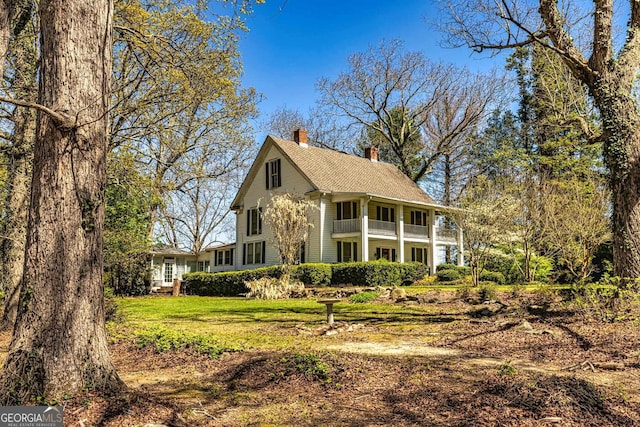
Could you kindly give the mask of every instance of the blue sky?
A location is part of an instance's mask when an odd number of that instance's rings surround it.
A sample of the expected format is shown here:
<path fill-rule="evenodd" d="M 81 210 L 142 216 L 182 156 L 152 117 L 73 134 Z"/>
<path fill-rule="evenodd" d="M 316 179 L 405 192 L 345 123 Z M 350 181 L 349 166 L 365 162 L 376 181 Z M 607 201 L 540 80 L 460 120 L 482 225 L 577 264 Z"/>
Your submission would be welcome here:
<path fill-rule="evenodd" d="M 474 71 L 491 69 L 493 61 L 474 54 L 468 49 L 445 49 L 438 47 L 442 36 L 427 23 L 428 18 L 433 20 L 438 8 L 430 0 L 404 0 L 400 1 L 376 0 L 267 0 L 266 4 L 256 5 L 253 14 L 247 20 L 249 32 L 241 36 L 240 47 L 245 73 L 242 85 L 254 87 L 266 97 L 259 105 L 261 113 L 259 120 L 267 119 L 269 113 L 282 106 L 298 110 L 305 115 L 318 97 L 314 85 L 319 77 L 334 78 L 347 67 L 346 58 L 353 53 L 363 51 L 384 39 L 399 39 L 405 41 L 405 48 L 410 51 L 423 51 L 428 58 L 467 66 Z"/>

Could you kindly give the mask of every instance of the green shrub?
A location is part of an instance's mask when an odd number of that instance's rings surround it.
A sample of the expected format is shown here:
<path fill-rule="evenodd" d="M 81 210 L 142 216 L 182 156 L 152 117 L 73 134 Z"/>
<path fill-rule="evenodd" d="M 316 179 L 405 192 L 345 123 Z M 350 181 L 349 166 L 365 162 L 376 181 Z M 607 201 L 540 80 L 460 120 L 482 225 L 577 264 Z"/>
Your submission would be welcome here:
<path fill-rule="evenodd" d="M 429 270 L 428 266 L 422 263 L 416 262 L 410 262 L 408 263 L 398 264 L 398 268 L 400 269 L 401 283 L 404 285 L 412 284 L 417 281 L 422 280 L 429 274 Z"/>
<path fill-rule="evenodd" d="M 499 250 L 492 251 L 491 254 L 485 262 L 483 266 L 485 270 L 502 273 L 505 279 L 505 283 L 521 283 L 525 280 L 523 273 L 525 264 L 524 255 L 521 251 L 507 248 L 503 251 Z M 530 262 L 535 272 L 534 280 L 542 282 L 547 282 L 553 269 L 553 261 L 548 257 L 532 255 Z"/>
<path fill-rule="evenodd" d="M 622 279 L 619 277 L 610 277 L 602 280 L 596 284 L 590 285 L 583 285 L 576 290 L 576 295 L 574 303 L 577 309 L 583 316 L 603 322 L 612 323 L 632 319 L 637 319 L 640 308 L 640 279 Z"/>
<path fill-rule="evenodd" d="M 209 355 L 210 357 L 215 358 L 225 352 L 237 351 L 239 349 L 222 346 L 213 337 L 181 331 L 176 331 L 156 326 L 136 332 L 136 343 L 138 348 L 153 347 L 156 352 L 161 353 L 169 351 L 183 351 L 189 349 L 197 353 Z"/>
<path fill-rule="evenodd" d="M 331 366 L 319 356 L 310 352 L 310 354 L 295 354 L 291 356 L 280 359 L 280 363 L 284 366 L 284 372 L 278 373 L 272 373 L 272 378 L 283 378 L 295 374 L 301 375 L 309 380 L 315 381 L 319 381 L 326 384 L 330 384 L 334 381 L 331 376 Z"/>
<path fill-rule="evenodd" d="M 443 264 L 439 264 L 436 268 L 436 272 L 443 270 L 457 270 L 457 265 L 456 265 L 449 263 L 441 263 Z"/>
<path fill-rule="evenodd" d="M 492 282 L 484 282 L 480 284 L 478 290 L 478 297 L 480 301 L 487 301 L 494 300 L 497 294 L 495 284 Z"/>
<path fill-rule="evenodd" d="M 349 297 L 349 301 L 355 303 L 366 303 L 374 300 L 379 296 L 379 292 L 365 291 L 364 292 L 360 292 L 356 294 L 354 294 Z"/>
<path fill-rule="evenodd" d="M 332 270 L 331 264 L 321 263 L 307 263 L 293 267 L 292 276 L 295 279 L 309 286 L 327 286 L 331 284 Z"/>
<path fill-rule="evenodd" d="M 488 271 L 484 271 L 480 273 L 479 278 L 480 281 L 485 281 L 492 282 L 498 284 L 504 284 L 505 282 L 505 278 L 503 274 L 499 272 Z"/>
<path fill-rule="evenodd" d="M 245 282 L 253 281 L 265 277 L 280 278 L 282 274 L 282 270 L 280 266 L 272 266 L 250 270 L 216 273 L 205 273 L 201 272 L 184 274 L 183 279 L 186 294 L 205 296 L 224 296 L 228 297 L 239 296 L 247 293 L 250 290 L 245 286 Z"/>
<path fill-rule="evenodd" d="M 438 281 L 445 282 L 449 282 L 459 280 L 461 277 L 460 273 L 456 270 L 452 269 L 445 269 L 437 271 L 437 275 Z"/>
<path fill-rule="evenodd" d="M 292 279 L 299 281 L 306 285 L 313 286 L 343 285 L 364 286 L 398 286 L 402 284 L 409 284 L 422 279 L 428 272 L 428 267 L 420 263 L 400 263 L 377 260 L 379 261 L 342 263 L 335 264 L 311 263 L 294 266 L 292 270 Z M 275 278 L 280 278 L 282 273 L 281 266 L 274 266 L 249 270 L 215 273 L 188 273 L 183 275 L 183 285 L 187 294 L 205 296 L 239 296 L 250 292 L 245 283 L 257 280 L 264 277 Z"/>
<path fill-rule="evenodd" d="M 383 260 L 363 262 L 357 262 L 334 264 L 332 267 L 332 284 L 337 285 L 344 285 L 349 284 L 355 286 L 399 286 L 402 282 L 402 275 L 403 271 L 400 263 L 390 262 Z"/>
<path fill-rule="evenodd" d="M 448 263 L 444 263 L 439 265 L 436 267 L 436 274 L 441 271 L 450 270 L 456 271 L 461 276 L 466 276 L 471 275 L 471 267 L 467 266 L 459 266 L 452 264 Z"/>
<path fill-rule="evenodd" d="M 503 376 L 512 376 L 516 374 L 516 369 L 511 362 L 512 361 L 508 361 L 503 363 L 497 368 L 498 375 Z"/>

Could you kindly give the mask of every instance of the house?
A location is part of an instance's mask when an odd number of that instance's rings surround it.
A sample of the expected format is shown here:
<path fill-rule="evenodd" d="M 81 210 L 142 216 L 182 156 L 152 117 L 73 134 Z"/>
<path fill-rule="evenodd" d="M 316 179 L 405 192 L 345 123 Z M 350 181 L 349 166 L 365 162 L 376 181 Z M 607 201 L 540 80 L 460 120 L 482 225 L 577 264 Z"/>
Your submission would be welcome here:
<path fill-rule="evenodd" d="M 235 244 L 227 244 L 207 247 L 203 253 L 197 255 L 191 252 L 184 251 L 173 247 L 161 246 L 154 248 L 151 252 L 151 282 L 152 290 L 157 291 L 172 288 L 174 279 L 182 280 L 183 274 L 193 272 L 218 272 L 235 270 Z"/>
<path fill-rule="evenodd" d="M 246 269 L 279 264 L 279 255 L 269 243 L 271 235 L 269 230 L 263 226 L 260 213 L 273 194 L 288 192 L 303 195 L 318 207 L 311 213 L 314 226 L 300 252 L 300 262 L 323 262 L 327 263 L 374 260 L 383 258 L 390 261 L 405 262 L 415 261 L 427 264 L 433 274 L 439 261 L 440 249 L 446 246 L 455 246 L 459 265 L 463 264 L 462 230 L 444 227 L 444 215 L 453 209 L 438 204 L 395 166 L 379 161 L 377 149 L 373 147 L 365 149 L 365 158 L 308 145 L 307 131 L 296 130 L 292 141 L 268 136 L 230 207 L 236 213 L 236 238 L 235 269 Z"/>
<path fill-rule="evenodd" d="M 197 255 L 171 248 L 160 248 L 152 252 L 152 281 L 155 288 L 171 286 L 174 278 L 182 279 L 182 274 L 197 271 L 216 272 L 257 268 L 280 263 L 278 252 L 269 244 L 271 232 L 262 222 L 261 211 L 275 193 L 287 192 L 303 195 L 318 207 L 311 213 L 314 226 L 310 231 L 307 242 L 300 248 L 299 262 L 320 262 L 329 263 L 383 259 L 398 262 L 421 262 L 429 266 L 432 274 L 439 263 L 441 249 L 447 246 L 456 248 L 458 265 L 463 265 L 462 231 L 445 227 L 444 215 L 452 209 L 439 205 L 395 166 L 379 161 L 377 149 L 372 147 L 366 149 L 363 157 L 317 147 L 309 146 L 306 131 L 296 130 L 292 141 L 268 136 L 258 153 L 255 160 L 231 205 L 236 217 L 236 243 L 209 247 L 202 253 Z"/>

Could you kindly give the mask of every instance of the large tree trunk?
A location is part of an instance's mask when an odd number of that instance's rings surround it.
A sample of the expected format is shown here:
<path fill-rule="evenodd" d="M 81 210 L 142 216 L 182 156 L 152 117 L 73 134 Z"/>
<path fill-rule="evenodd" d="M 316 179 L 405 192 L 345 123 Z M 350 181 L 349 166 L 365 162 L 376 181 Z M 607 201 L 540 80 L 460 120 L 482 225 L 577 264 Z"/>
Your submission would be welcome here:
<path fill-rule="evenodd" d="M 111 0 L 41 0 L 40 5 L 41 35 L 40 104 L 59 114 L 38 113 L 38 125 L 35 144 L 31 200 L 25 257 L 25 268 L 17 320 L 2 378 L 1 404 L 25 404 L 38 396 L 48 401 L 86 389 L 102 390 L 120 387 L 121 383 L 112 365 L 108 351 L 105 327 L 102 276 L 103 259 L 104 187 L 106 181 L 107 119 L 111 65 L 111 30 L 113 6 Z"/>
<path fill-rule="evenodd" d="M 617 86 L 614 81 L 603 83 L 594 90 L 594 98 L 602 116 L 605 160 L 609 171 L 609 184 L 612 195 L 612 206 L 613 210 L 612 221 L 614 264 L 614 273 L 620 277 L 635 278 L 640 277 L 640 118 L 636 101 Z"/>

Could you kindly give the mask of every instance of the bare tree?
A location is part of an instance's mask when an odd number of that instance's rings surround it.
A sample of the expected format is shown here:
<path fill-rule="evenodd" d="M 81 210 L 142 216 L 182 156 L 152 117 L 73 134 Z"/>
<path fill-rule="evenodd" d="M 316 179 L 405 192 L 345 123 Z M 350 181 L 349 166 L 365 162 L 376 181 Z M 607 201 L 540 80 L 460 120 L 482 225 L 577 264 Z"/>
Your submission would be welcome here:
<path fill-rule="evenodd" d="M 612 196 L 612 222 L 615 274 L 625 277 L 640 277 L 640 203 L 636 203 L 640 196 L 640 114 L 633 91 L 640 65 L 640 3 L 629 1 L 627 10 L 615 9 L 613 0 L 597 0 L 591 3 L 566 1 L 562 2 L 548 0 L 532 1 L 519 1 L 513 0 L 498 2 L 476 0 L 447 2 L 443 6 L 448 13 L 448 18 L 440 24 L 449 33 L 451 44 L 468 46 L 477 51 L 507 49 L 534 43 L 558 53 L 575 78 L 586 85 L 594 104 L 598 108 L 602 124 L 600 133 L 593 138 L 602 144 L 608 172 L 608 183 Z M 620 28 L 626 29 L 626 38 L 615 32 Z M 625 28 L 619 24 L 624 21 L 628 22 Z"/>
<path fill-rule="evenodd" d="M 465 236 L 464 242 L 465 254 L 471 268 L 473 286 L 479 285 L 479 277 L 490 254 L 495 245 L 504 242 L 506 231 L 512 220 L 511 209 L 513 205 L 513 200 L 503 192 L 501 186 L 483 176 L 478 176 L 472 181 L 458 201 L 458 209 L 450 214 L 456 224 L 464 230 Z"/>
<path fill-rule="evenodd" d="M 567 269 L 577 280 L 584 281 L 593 270 L 592 258 L 597 248 L 610 239 L 610 230 L 608 214 L 609 204 L 609 196 L 606 190 L 597 185 L 597 181 L 592 181 L 592 185 L 585 186 L 584 182 L 575 180 L 565 182 L 547 183 L 543 191 L 544 202 L 542 208 L 546 223 L 542 235 L 542 241 L 550 255 L 555 256 L 563 267 Z"/>
<path fill-rule="evenodd" d="M 463 139 L 463 135 L 480 122 L 498 89 L 497 81 L 484 79 L 450 65 L 431 63 L 419 52 L 404 52 L 400 40 L 391 40 L 367 51 L 351 55 L 348 59 L 349 71 L 342 73 L 334 82 L 324 78 L 319 80 L 318 87 L 322 94 L 321 104 L 332 109 L 334 114 L 345 117 L 349 127 L 359 129 L 357 133 L 376 136 L 374 142 L 383 152 L 388 152 L 387 160 L 398 165 L 402 172 L 418 183 L 430 171 L 442 155 L 450 151 L 454 143 Z"/>
<path fill-rule="evenodd" d="M 102 254 L 109 94 L 111 67 L 111 31 L 113 7 L 109 0 L 97 0 L 91 3 L 75 0 L 44 0 L 39 3 L 41 38 L 41 64 L 39 80 L 38 126 L 36 134 L 31 199 L 23 280 L 17 319 L 8 356 L 3 369 L 1 387 L 2 404 L 25 404 L 39 398 L 49 401 L 89 388 L 99 390 L 120 388 L 121 384 L 110 360 L 104 324 L 103 285 L 102 280 L 103 258 Z"/>
<path fill-rule="evenodd" d="M 228 206 L 237 191 L 240 183 L 236 173 L 219 180 L 197 177 L 179 191 L 171 192 L 161 210 L 161 223 L 165 227 L 164 237 L 170 245 L 177 247 L 184 246 L 195 254 L 199 254 L 208 246 L 217 242 L 227 241 L 232 237 L 221 232 L 233 229 L 229 216 L 230 212 Z"/>
<path fill-rule="evenodd" d="M 334 108 L 335 114 L 343 116 L 349 121 L 349 125 L 373 130 L 383 138 L 395 155 L 399 168 L 414 181 L 418 181 L 428 172 L 439 153 L 426 153 L 420 156 L 417 166 L 412 167 L 415 152 L 409 149 L 412 141 L 419 137 L 420 129 L 438 98 L 441 90 L 447 89 L 448 83 L 445 77 L 453 71 L 451 66 L 430 63 L 421 52 L 404 53 L 399 39 L 388 42 L 384 42 L 366 52 L 355 53 L 348 58 L 349 70 L 340 74 L 334 82 L 324 77 L 318 81 L 318 87 L 322 94 L 321 103 Z M 393 110 L 402 112 L 394 114 Z"/>
<path fill-rule="evenodd" d="M 310 144 L 317 146 L 340 151 L 346 151 L 353 148 L 353 142 L 349 132 L 344 132 L 344 128 L 335 117 L 323 110 L 322 105 L 315 108 L 311 108 L 306 116 L 299 111 L 282 107 L 274 111 L 263 126 L 270 135 L 286 139 L 290 139 L 296 129 L 304 129 L 308 131 L 308 139 Z"/>

